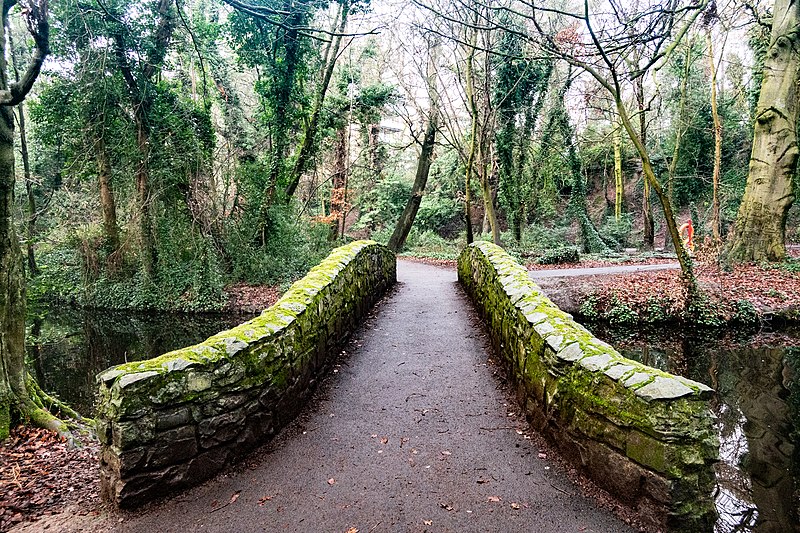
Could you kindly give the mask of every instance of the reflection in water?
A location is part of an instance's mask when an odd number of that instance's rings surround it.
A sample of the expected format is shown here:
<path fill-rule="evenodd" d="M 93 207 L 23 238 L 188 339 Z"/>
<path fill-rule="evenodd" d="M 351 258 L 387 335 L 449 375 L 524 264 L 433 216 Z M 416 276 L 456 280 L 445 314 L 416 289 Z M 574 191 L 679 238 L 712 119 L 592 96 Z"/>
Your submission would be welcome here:
<path fill-rule="evenodd" d="M 785 532 L 800 531 L 797 514 L 795 483 L 799 473 L 795 437 L 800 429 L 800 385 L 794 377 L 800 355 L 800 331 L 784 331 L 780 333 L 763 333 L 746 338 L 716 337 L 706 332 L 682 333 L 673 330 L 657 332 L 617 332 L 598 326 L 590 328 L 601 338 L 617 347 L 625 356 L 707 384 L 717 391 L 712 405 L 717 416 L 720 442 L 720 461 L 716 466 L 717 484 L 715 498 L 719 519 L 715 527 L 717 533 L 742 532 Z"/>
<path fill-rule="evenodd" d="M 29 321 L 28 362 L 43 389 L 54 394 L 85 415 L 93 416 L 97 387 L 94 376 L 112 365 L 154 357 L 178 348 L 195 344 L 218 332 L 247 320 L 251 316 L 237 315 L 138 314 L 104 311 L 68 310 L 49 311 L 44 317 L 33 318 Z"/>

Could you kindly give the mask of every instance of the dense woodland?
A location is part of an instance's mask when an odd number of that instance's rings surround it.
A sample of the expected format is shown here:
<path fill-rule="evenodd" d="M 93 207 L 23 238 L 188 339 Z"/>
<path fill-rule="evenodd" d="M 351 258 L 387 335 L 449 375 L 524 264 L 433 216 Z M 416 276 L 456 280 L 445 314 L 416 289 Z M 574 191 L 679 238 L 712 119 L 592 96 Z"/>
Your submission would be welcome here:
<path fill-rule="evenodd" d="M 4 0 L 0 63 L 0 312 L 0 439 L 7 432 L 10 405 L 37 414 L 46 400 L 23 371 L 25 306 L 52 304 L 124 309 L 219 310 L 226 304 L 224 288 L 233 283 L 284 285 L 302 274 L 344 239 L 371 238 L 408 253 L 450 258 L 473 239 L 490 238 L 520 256 L 585 253 L 604 254 L 630 247 L 675 251 L 692 295 L 692 262 L 677 228 L 692 218 L 697 246 L 725 263 L 786 260 L 785 243 L 800 240 L 796 208 L 798 30 L 800 6 L 796 0 L 531 2 L 344 0 L 57 0 Z"/>

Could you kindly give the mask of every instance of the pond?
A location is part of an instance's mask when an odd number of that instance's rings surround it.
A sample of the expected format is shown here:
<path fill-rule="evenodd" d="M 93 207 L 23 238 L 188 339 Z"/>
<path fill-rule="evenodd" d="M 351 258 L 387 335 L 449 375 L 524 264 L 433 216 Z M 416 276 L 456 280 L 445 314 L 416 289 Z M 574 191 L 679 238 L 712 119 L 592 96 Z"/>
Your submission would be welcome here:
<path fill-rule="evenodd" d="M 151 314 L 87 310 L 65 309 L 47 311 L 38 317 L 31 317 L 28 322 L 28 360 L 31 368 L 43 389 L 54 394 L 84 415 L 93 416 L 98 387 L 94 377 L 108 367 L 130 361 L 152 358 L 172 350 L 198 343 L 212 335 L 248 320 L 254 315 L 234 314 L 183 314 L 163 313 Z"/>
<path fill-rule="evenodd" d="M 624 356 L 667 371 L 685 376 L 711 386 L 716 392 L 713 402 L 720 442 L 720 461 L 716 467 L 717 482 L 715 500 L 719 518 L 715 528 L 717 533 L 740 532 L 785 532 L 800 531 L 797 518 L 798 498 L 798 455 L 800 451 L 796 445 L 800 423 L 800 329 L 785 329 L 779 332 L 762 331 L 757 334 L 699 332 L 622 330 L 595 325 L 588 326 L 597 336 L 615 346 Z"/>

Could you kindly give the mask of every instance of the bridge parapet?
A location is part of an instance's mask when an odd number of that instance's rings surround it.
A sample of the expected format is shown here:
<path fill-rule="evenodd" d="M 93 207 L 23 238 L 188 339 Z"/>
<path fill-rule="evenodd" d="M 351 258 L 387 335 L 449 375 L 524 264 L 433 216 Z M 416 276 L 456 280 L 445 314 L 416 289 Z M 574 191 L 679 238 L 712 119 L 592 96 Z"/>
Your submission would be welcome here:
<path fill-rule="evenodd" d="M 389 249 L 372 241 L 358 241 L 335 249 L 326 259 L 295 284 L 271 307 L 254 319 L 213 336 L 197 345 L 170 352 L 154 359 L 128 363 L 108 369 L 99 375 L 100 395 L 96 428 L 101 444 L 101 495 L 107 500 L 126 507 L 196 484 L 214 475 L 293 419 L 313 387 L 319 372 L 376 301 L 396 280 L 396 259 Z"/>
<path fill-rule="evenodd" d="M 712 389 L 700 383 L 655 369 L 625 358 L 554 305 L 528 276 L 528 272 L 499 247 L 486 241 L 467 246 L 458 259 L 458 277 L 487 323 L 496 352 L 501 357 L 516 386 L 518 398 L 532 424 L 547 435 L 568 459 L 584 469 L 598 484 L 636 509 L 659 527 L 677 528 L 682 531 L 711 531 L 715 516 L 712 494 L 714 483 L 713 465 L 718 457 L 718 444 L 709 400 L 713 395 Z"/>

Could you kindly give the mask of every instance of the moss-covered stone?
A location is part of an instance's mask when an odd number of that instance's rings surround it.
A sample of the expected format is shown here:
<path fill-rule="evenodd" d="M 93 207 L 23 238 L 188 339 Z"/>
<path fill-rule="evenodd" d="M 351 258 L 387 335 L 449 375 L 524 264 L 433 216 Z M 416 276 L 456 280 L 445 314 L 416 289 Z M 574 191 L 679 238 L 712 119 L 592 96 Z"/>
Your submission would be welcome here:
<path fill-rule="evenodd" d="M 708 401 L 713 391 L 705 385 L 658 370 L 624 358 L 608 344 L 599 340 L 551 302 L 528 276 L 527 272 L 499 247 L 486 242 L 469 245 L 458 258 L 459 279 L 488 323 L 493 343 L 522 396 L 520 401 L 534 424 L 547 432 L 560 447 L 602 485 L 639 508 L 653 510 L 652 520 L 660 527 L 668 525 L 690 531 L 709 527 L 715 515 L 711 494 L 713 479 L 712 467 L 718 456 L 718 445 Z M 649 480 L 640 488 L 641 480 Z"/>
<path fill-rule="evenodd" d="M 126 363 L 104 371 L 97 377 L 100 386 L 97 429 L 103 448 L 101 455 L 101 494 L 115 503 L 129 506 L 171 490 L 205 480 L 244 451 L 292 419 L 310 390 L 329 353 L 340 345 L 370 307 L 396 279 L 395 256 L 390 250 L 371 241 L 358 241 L 335 249 L 326 259 L 295 284 L 271 307 L 254 319 L 213 336 L 198 345 L 183 348 L 149 360 Z M 156 450 L 143 454 L 135 450 Z"/>

